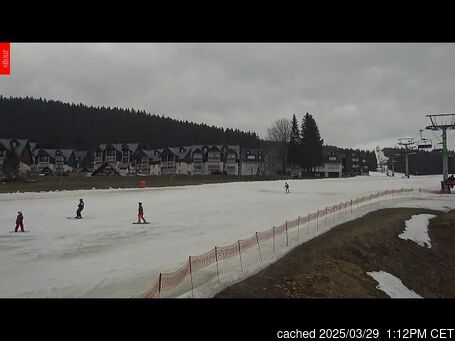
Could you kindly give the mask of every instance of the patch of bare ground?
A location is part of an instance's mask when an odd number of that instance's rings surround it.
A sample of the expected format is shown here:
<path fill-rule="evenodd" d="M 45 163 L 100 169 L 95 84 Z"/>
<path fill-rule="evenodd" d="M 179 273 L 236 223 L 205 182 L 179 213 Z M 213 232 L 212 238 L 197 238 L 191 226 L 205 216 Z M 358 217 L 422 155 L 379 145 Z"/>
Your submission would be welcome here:
<path fill-rule="evenodd" d="M 366 273 L 372 271 L 386 271 L 401 279 L 403 284 L 425 298 L 455 298 L 455 210 L 448 213 L 426 209 L 403 208 L 378 210 L 358 219 L 341 225 L 327 233 L 300 246 L 272 265 L 255 275 L 222 291 L 215 298 L 387 298 L 386 294 L 376 288 L 378 283 Z M 433 248 L 424 248 L 409 240 L 403 240 L 397 236 L 405 230 L 405 222 L 413 215 L 426 213 L 438 215 L 430 221 L 429 232 Z"/>

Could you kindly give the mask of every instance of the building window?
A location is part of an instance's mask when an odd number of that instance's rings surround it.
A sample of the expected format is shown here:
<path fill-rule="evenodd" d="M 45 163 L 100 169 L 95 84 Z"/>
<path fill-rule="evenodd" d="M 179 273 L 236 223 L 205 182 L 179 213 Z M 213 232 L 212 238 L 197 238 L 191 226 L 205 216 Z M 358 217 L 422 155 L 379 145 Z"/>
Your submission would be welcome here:
<path fill-rule="evenodd" d="M 129 163 L 129 152 L 128 150 L 124 150 L 123 152 L 122 150 L 122 163 L 127 164 L 125 163 Z"/>
<path fill-rule="evenodd" d="M 236 160 L 236 155 L 234 154 L 228 154 L 227 158 L 227 162 L 235 162 Z"/>
<path fill-rule="evenodd" d="M 41 155 L 40 157 L 39 155 L 39 163 L 49 163 L 49 156 L 45 155 Z"/>
<path fill-rule="evenodd" d="M 209 152 L 208 155 L 208 161 L 220 161 L 220 152 Z"/>

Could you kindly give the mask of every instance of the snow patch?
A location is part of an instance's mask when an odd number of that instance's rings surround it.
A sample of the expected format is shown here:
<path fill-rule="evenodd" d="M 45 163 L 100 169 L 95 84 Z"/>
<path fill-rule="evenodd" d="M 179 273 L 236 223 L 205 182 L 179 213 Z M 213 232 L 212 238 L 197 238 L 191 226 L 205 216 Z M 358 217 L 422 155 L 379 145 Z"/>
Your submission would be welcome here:
<path fill-rule="evenodd" d="M 402 282 L 400 279 L 391 274 L 384 271 L 377 272 L 368 272 L 366 273 L 379 283 L 376 288 L 386 293 L 389 297 L 394 298 L 424 298 L 419 295 L 412 290 L 408 289 Z"/>
<path fill-rule="evenodd" d="M 423 247 L 431 248 L 430 238 L 428 234 L 428 230 L 429 220 L 437 216 L 436 215 L 430 214 L 420 214 L 418 215 L 413 215 L 410 219 L 405 222 L 406 226 L 404 232 L 399 235 L 399 238 L 407 240 L 411 240 Z"/>

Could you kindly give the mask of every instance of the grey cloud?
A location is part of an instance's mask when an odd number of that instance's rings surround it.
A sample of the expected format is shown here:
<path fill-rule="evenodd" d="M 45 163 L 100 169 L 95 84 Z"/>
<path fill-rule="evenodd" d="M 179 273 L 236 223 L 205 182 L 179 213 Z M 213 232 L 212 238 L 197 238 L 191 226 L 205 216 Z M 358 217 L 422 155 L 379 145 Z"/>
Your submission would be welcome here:
<path fill-rule="evenodd" d="M 455 44 L 189 44 L 12 44 L 12 76 L 0 78 L 0 93 L 7 96 L 33 96 L 92 105 L 117 106 L 168 115 L 174 118 L 252 131 L 263 137 L 273 121 L 282 117 L 290 117 L 295 113 L 300 121 L 307 111 L 315 116 L 325 142 L 347 147 L 370 147 L 378 143 L 393 144 L 399 137 L 414 136 L 429 123 L 425 117 L 427 113 L 452 112 L 455 106 L 452 98 L 455 88 Z M 449 145 L 455 148 L 455 136 L 449 135 Z M 429 132 L 425 132 L 428 137 L 434 136 Z"/>

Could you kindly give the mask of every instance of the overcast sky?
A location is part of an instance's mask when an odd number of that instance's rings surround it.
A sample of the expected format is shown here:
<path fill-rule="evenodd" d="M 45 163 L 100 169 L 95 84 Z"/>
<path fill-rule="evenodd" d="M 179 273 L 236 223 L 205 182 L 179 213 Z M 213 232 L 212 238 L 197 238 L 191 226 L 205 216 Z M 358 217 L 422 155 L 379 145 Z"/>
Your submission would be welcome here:
<path fill-rule="evenodd" d="M 136 109 L 180 119 L 255 132 L 263 139 L 271 123 L 280 118 L 290 118 L 295 113 L 300 123 L 304 113 L 309 112 L 315 117 L 325 143 L 345 147 L 373 148 L 377 145 L 395 146 L 399 137 L 414 137 L 430 123 L 425 114 L 455 112 L 455 44 L 312 44 L 308 43 L 294 44 L 187 44 L 38 44 L 11 44 L 11 76 L 0 76 L 0 93 L 5 96 L 31 96 L 97 106 L 101 105 Z M 449 147 L 455 148 L 455 132 L 448 132 Z M 438 142 L 432 132 L 426 130 L 423 135 Z"/>

